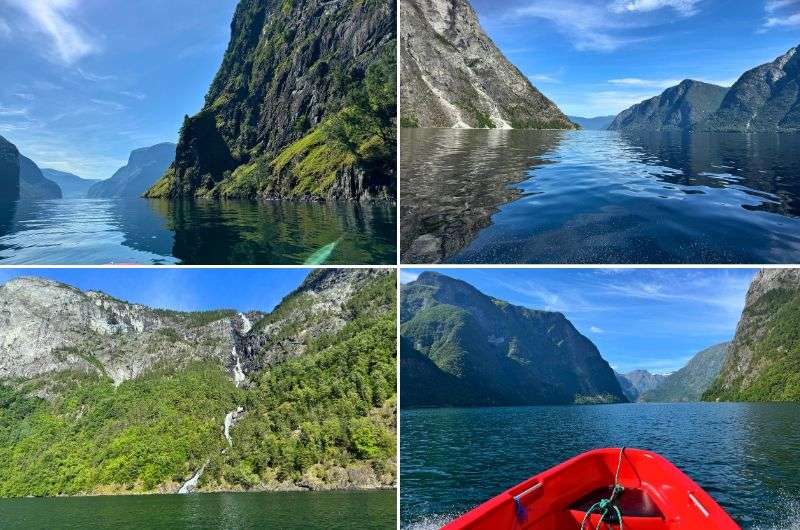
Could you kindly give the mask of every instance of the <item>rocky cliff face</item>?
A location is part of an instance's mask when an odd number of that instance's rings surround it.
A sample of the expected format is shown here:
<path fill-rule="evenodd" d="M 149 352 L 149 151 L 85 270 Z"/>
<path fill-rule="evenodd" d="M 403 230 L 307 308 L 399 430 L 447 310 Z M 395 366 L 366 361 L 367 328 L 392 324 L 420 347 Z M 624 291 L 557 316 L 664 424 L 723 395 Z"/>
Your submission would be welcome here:
<path fill-rule="evenodd" d="M 720 108 L 704 122 L 698 125 L 698 130 L 750 132 L 795 132 L 800 130 L 800 47 L 795 47 L 772 62 L 757 67 L 743 74 L 731 88 L 722 102 Z"/>
<path fill-rule="evenodd" d="M 174 161 L 176 145 L 171 143 L 162 143 L 154 146 L 135 150 L 130 154 L 128 164 L 115 172 L 113 176 L 106 180 L 94 183 L 87 191 L 87 196 L 91 198 L 105 198 L 140 197 L 159 179 Z"/>
<path fill-rule="evenodd" d="M 798 379 L 800 360 L 800 301 L 800 269 L 764 269 L 756 275 L 748 291 L 743 312 L 721 372 L 702 399 L 711 400 L 752 401 L 800 401 L 800 383 Z"/>
<path fill-rule="evenodd" d="M 621 112 L 609 126 L 609 130 L 646 130 L 650 131 L 671 130 L 688 130 L 706 119 L 717 110 L 728 92 L 727 88 L 692 80 L 685 80 L 678 85 L 667 89 L 660 95 L 633 106 Z"/>
<path fill-rule="evenodd" d="M 570 129 L 577 128 L 555 105 L 533 86 L 503 55 L 481 28 L 476 14 L 467 0 L 400 0 L 401 125 L 408 127 Z"/>
<path fill-rule="evenodd" d="M 641 401 L 656 402 L 689 402 L 700 401 L 703 394 L 711 385 L 719 374 L 725 361 L 730 343 L 726 342 L 705 349 L 699 352 L 681 369 L 671 374 L 659 385 L 641 396 Z"/>
<path fill-rule="evenodd" d="M 468 388 L 473 403 L 508 405 L 544 403 L 578 403 L 627 401 L 612 370 L 589 339 L 580 334 L 561 313 L 531 310 L 488 297 L 466 283 L 435 273 L 425 272 L 415 281 L 403 287 L 401 305 L 401 333 L 411 347 L 429 359 L 445 374 L 458 380 L 462 388 Z M 453 404 L 451 400 L 439 405 Z M 419 397 L 409 396 L 413 402 Z"/>
<path fill-rule="evenodd" d="M 388 269 L 326 269 L 312 272 L 299 288 L 288 295 L 276 310 L 256 323 L 252 331 L 243 339 L 241 351 L 244 371 L 248 373 L 278 364 L 288 359 L 302 355 L 310 344 L 324 335 L 335 333 L 342 329 L 352 317 L 350 304 L 366 285 L 380 278 L 385 278 L 391 274 Z M 387 306 L 379 309 L 386 312 L 391 309 Z"/>
<path fill-rule="evenodd" d="M 220 69 L 209 90 L 203 110 L 193 117 L 185 119 L 173 166 L 147 194 L 152 197 L 190 196 L 331 199 L 393 198 L 394 194 L 395 48 L 396 7 L 393 1 L 267 0 L 241 0 L 233 19 L 231 40 Z"/>
<path fill-rule="evenodd" d="M 43 168 L 41 170 L 44 177 L 51 181 L 56 183 L 60 188 L 64 198 L 84 198 L 90 187 L 98 182 L 95 180 L 85 179 L 71 173 L 61 171 L 53 169 Z"/>
<path fill-rule="evenodd" d="M 16 278 L 0 286 L 0 379 L 15 378 L 28 379 L 67 370 L 106 375 L 114 380 L 115 384 L 138 376 L 159 363 L 180 366 L 190 361 L 203 359 L 226 360 L 233 344 L 230 319 L 223 313 L 207 315 L 156 310 L 120 301 L 99 292 L 84 292 L 43 278 Z M 219 317 L 206 323 L 209 316 Z"/>
<path fill-rule="evenodd" d="M 0 199 L 6 201 L 13 201 L 19 199 L 19 153 L 16 147 L 0 135 Z"/>
<path fill-rule="evenodd" d="M 615 373 L 615 374 L 627 399 L 631 401 L 638 401 L 645 394 L 659 387 L 667 377 L 661 374 L 653 374 L 646 370 L 634 370 L 625 374 Z"/>

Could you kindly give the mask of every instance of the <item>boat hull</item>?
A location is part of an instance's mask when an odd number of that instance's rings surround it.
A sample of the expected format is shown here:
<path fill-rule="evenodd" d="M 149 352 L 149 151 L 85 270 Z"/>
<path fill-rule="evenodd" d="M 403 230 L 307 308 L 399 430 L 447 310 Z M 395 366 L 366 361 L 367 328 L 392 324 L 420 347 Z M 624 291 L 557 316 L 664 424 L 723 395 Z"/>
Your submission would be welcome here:
<path fill-rule="evenodd" d="M 608 448 L 586 452 L 533 477 L 491 499 L 445 526 L 446 530 L 478 530 L 517 529 L 554 530 L 578 529 L 588 508 L 595 502 L 610 495 L 620 457 L 620 448 Z M 622 513 L 625 530 L 741 530 L 725 511 L 700 487 L 670 462 L 656 453 L 634 449 L 625 449 L 621 460 L 618 483 L 625 489 L 617 498 Z M 600 514 L 593 514 L 586 527 L 594 530 L 599 522 Z M 620 528 L 617 523 L 604 523 L 601 528 Z"/>

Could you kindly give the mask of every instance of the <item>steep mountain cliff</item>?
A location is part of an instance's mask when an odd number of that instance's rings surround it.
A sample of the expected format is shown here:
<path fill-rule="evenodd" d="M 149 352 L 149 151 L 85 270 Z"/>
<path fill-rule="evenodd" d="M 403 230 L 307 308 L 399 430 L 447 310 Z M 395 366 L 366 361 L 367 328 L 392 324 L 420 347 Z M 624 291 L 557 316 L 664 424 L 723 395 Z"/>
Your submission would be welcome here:
<path fill-rule="evenodd" d="M 119 169 L 109 179 L 94 183 L 86 194 L 90 198 L 106 198 L 139 197 L 147 191 L 164 173 L 174 161 L 176 145 L 171 143 L 162 143 L 149 147 L 135 150 L 130 154 L 128 164 Z"/>
<path fill-rule="evenodd" d="M 405 127 L 571 129 L 578 128 L 555 105 L 533 86 L 525 76 L 507 60 L 482 29 L 475 12 L 467 0 L 400 0 L 400 40 L 401 82 L 400 93 L 401 125 Z"/>
<path fill-rule="evenodd" d="M 183 197 L 190 196 L 268 198 L 335 199 L 393 198 L 395 194 L 395 139 L 396 89 L 395 32 L 396 10 L 394 1 L 268 0 L 241 0 L 234 17 L 230 44 L 200 113 L 184 121 L 174 164 L 146 194 L 151 197 Z"/>
<path fill-rule="evenodd" d="M 631 401 L 638 401 L 644 394 L 653 390 L 660 386 L 667 377 L 661 374 L 653 374 L 646 370 L 634 370 L 624 374 L 614 372 L 627 399 Z"/>
<path fill-rule="evenodd" d="M 98 292 L 86 292 L 42 278 L 17 278 L 0 287 L 0 461 L 0 496 L 52 495 L 230 490 L 368 488 L 392 486 L 396 478 L 395 447 L 396 398 L 395 275 L 387 270 L 326 270 L 314 272 L 270 314 L 222 310 L 187 314 L 127 303 Z M 280 356 L 273 347 L 280 342 Z"/>
<path fill-rule="evenodd" d="M 42 168 L 41 170 L 44 177 L 51 181 L 56 183 L 61 189 L 63 198 L 81 198 L 86 197 L 87 190 L 98 182 L 95 180 L 85 179 L 71 173 L 61 171 L 53 169 Z"/>
<path fill-rule="evenodd" d="M 61 190 L 57 184 L 45 178 L 41 171 L 35 163 L 27 157 L 19 155 L 20 178 L 20 198 L 32 200 L 51 199 L 58 199 L 62 198 L 62 194 Z"/>
<path fill-rule="evenodd" d="M 9 201 L 13 201 L 19 199 L 19 153 L 16 147 L 0 135 L 0 200 Z"/>
<path fill-rule="evenodd" d="M 609 130 L 648 130 L 652 131 L 667 130 L 689 130 L 696 124 L 706 119 L 719 108 L 728 91 L 727 88 L 688 79 L 683 81 L 677 86 L 669 88 L 660 95 L 637 104 L 621 112 L 608 127 Z"/>
<path fill-rule="evenodd" d="M 641 396 L 641 401 L 656 402 L 689 402 L 700 401 L 702 395 L 711 385 L 719 374 L 725 361 L 728 349 L 730 343 L 726 342 L 712 346 L 699 352 L 681 369 L 671 374 L 657 387 Z"/>
<path fill-rule="evenodd" d="M 744 73 L 730 89 L 718 110 L 703 123 L 698 125 L 697 130 L 752 132 L 793 132 L 800 131 L 800 58 L 799 47 L 795 47 L 772 62 L 759 66 Z"/>
<path fill-rule="evenodd" d="M 710 388 L 703 396 L 703 400 L 748 401 L 800 401 L 800 269 L 766 269 L 759 272 L 752 281 L 746 297 L 744 309 L 721 372 Z"/>
<path fill-rule="evenodd" d="M 437 273 L 425 272 L 415 281 L 403 287 L 401 305 L 401 335 L 408 341 L 407 345 L 432 361 L 443 374 L 431 374 L 430 366 L 424 367 L 430 380 L 455 378 L 469 393 L 429 404 L 450 405 L 468 400 L 473 404 L 509 405 L 544 403 L 578 403 L 626 401 L 613 372 L 591 341 L 579 333 L 562 314 L 523 308 L 486 296 L 467 283 Z M 423 396 L 405 396 L 411 402 L 421 402 Z"/>

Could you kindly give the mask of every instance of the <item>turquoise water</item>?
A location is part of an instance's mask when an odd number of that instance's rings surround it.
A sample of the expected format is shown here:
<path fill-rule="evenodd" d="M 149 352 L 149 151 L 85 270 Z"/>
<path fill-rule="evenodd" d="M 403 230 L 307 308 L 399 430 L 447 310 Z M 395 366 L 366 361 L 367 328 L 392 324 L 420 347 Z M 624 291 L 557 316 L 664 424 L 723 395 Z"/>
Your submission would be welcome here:
<path fill-rule="evenodd" d="M 131 198 L 110 200 L 98 199 L 73 199 L 38 201 L 22 201 L 0 204 L 0 263 L 7 264 L 242 264 L 392 264 L 396 262 L 396 209 L 393 204 L 367 205 L 344 203 L 325 203 L 218 201 L 194 201 L 176 202 Z"/>
<path fill-rule="evenodd" d="M 800 256 L 800 134 L 658 133 L 638 135 L 604 131 L 405 130 L 401 131 L 401 250 L 404 263 L 452 262 L 457 263 L 622 263 L 683 263 L 798 263 Z"/>
<path fill-rule="evenodd" d="M 0 500 L 0 529 L 174 529 L 321 529 L 342 530 L 356 528 L 382 530 L 394 529 L 396 524 L 396 499 L 394 491 L 342 492 L 232 493 L 59 498 Z"/>
<path fill-rule="evenodd" d="M 668 458 L 715 498 L 745 529 L 784 530 L 800 528 L 800 404 L 640 404 L 619 405 L 401 410 L 401 527 L 406 528 L 435 528 L 506 489 L 577 454 L 594 448 L 625 446 L 652 450 Z"/>

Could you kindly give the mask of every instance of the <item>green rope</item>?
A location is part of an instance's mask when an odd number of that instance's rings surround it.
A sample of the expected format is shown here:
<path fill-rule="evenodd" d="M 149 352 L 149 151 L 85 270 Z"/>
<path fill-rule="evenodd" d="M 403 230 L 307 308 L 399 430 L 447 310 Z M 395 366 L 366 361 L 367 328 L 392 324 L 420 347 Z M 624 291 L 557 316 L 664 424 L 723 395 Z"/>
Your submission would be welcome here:
<path fill-rule="evenodd" d="M 619 484 L 619 476 L 625 447 L 621 447 L 614 479 L 614 485 L 611 494 L 608 499 L 601 499 L 590 507 L 586 512 L 581 523 L 580 530 L 585 530 L 585 526 L 592 513 L 600 513 L 600 518 L 594 530 L 599 530 L 605 519 L 612 511 L 616 513 L 619 524 L 620 530 L 624 530 L 624 526 L 622 514 L 618 506 L 614 502 L 615 498 L 624 491 L 624 487 Z"/>

